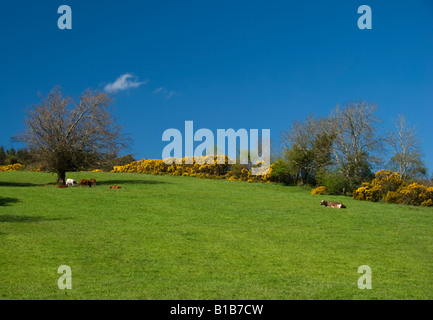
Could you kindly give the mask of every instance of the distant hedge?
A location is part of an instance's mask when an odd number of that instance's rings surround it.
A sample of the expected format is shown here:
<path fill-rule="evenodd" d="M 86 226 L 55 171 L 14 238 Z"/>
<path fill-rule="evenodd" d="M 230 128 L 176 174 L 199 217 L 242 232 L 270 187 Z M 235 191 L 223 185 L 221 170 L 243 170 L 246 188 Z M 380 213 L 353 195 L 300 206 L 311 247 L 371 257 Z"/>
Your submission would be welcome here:
<path fill-rule="evenodd" d="M 25 166 L 23 164 L 17 163 L 16 164 L 6 165 L 1 165 L 0 168 L 0 172 L 3 171 L 20 171 L 24 170 Z"/>
<path fill-rule="evenodd" d="M 232 181 L 263 182 L 277 182 L 278 179 L 272 176 L 272 165 L 267 175 L 253 175 L 247 165 L 237 164 L 228 164 L 228 156 L 208 156 L 208 157 L 172 159 L 173 163 L 167 164 L 162 160 L 143 159 L 139 161 L 135 161 L 123 166 L 115 166 L 111 172 L 122 173 L 144 173 L 158 175 L 192 176 L 193 177 L 221 179 L 226 179 Z M 260 169 L 264 163 L 259 163 L 252 166 Z"/>

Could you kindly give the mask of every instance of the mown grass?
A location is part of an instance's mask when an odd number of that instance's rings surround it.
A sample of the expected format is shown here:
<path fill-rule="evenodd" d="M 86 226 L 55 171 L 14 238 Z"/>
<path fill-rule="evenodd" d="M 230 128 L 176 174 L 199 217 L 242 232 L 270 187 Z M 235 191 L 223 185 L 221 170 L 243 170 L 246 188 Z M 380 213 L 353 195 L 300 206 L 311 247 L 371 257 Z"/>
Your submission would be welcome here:
<path fill-rule="evenodd" d="M 1 172 L 0 177 L 0 299 L 309 299 L 433 299 L 433 209 L 356 201 L 348 197 L 314 196 L 303 188 L 184 177 L 82 172 L 68 174 L 68 178 L 94 178 L 99 182 L 96 188 L 79 188 L 58 189 L 51 183 L 56 179 L 52 174 L 23 172 Z M 59 290 L 57 268 L 66 264 L 72 268 L 72 290 Z M 360 276 L 357 272 L 360 265 L 369 265 L 372 271 L 372 290 L 359 290 L 357 283 Z M 344 201 L 348 208 L 343 211 L 319 206 L 322 198 Z M 120 190 L 108 189 L 113 184 L 122 185 Z"/>

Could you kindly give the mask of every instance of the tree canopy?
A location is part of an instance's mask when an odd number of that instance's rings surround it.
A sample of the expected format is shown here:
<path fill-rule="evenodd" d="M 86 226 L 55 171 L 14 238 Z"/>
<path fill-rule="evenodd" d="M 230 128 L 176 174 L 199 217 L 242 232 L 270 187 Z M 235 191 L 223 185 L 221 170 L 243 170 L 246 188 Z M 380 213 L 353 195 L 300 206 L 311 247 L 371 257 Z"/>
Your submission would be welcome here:
<path fill-rule="evenodd" d="M 25 130 L 16 137 L 18 141 L 25 143 L 36 157 L 49 171 L 57 173 L 58 183 L 64 184 L 66 171 L 73 171 L 101 160 L 116 157 L 119 151 L 126 147 L 128 140 L 118 125 L 114 121 L 109 106 L 112 100 L 107 94 L 96 90 L 86 90 L 77 99 L 70 97 L 64 97 L 59 87 L 54 87 L 46 97 L 41 97 L 40 103 L 26 109 Z"/>

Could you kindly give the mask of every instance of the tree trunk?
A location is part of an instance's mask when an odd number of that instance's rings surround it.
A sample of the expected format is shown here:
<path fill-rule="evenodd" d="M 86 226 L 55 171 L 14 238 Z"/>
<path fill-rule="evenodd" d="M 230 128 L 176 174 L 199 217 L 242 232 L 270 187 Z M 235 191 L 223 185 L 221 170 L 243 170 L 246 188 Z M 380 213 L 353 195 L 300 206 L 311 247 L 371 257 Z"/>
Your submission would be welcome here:
<path fill-rule="evenodd" d="M 63 185 L 65 185 L 66 177 L 66 172 L 58 172 L 57 175 L 57 183 Z"/>

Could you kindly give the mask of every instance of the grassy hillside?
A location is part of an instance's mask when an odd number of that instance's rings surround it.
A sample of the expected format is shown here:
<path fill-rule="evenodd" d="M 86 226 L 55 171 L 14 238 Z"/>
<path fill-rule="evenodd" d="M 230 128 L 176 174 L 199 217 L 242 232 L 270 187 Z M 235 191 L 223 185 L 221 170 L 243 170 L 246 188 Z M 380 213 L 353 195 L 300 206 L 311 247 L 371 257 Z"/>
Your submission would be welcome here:
<path fill-rule="evenodd" d="M 50 183 L 56 179 L 52 174 L 23 172 L 0 172 L 0 299 L 433 299 L 433 209 L 356 201 L 346 197 L 314 196 L 302 188 L 186 177 L 104 173 L 69 173 L 67 178 L 94 178 L 99 182 L 97 188 L 78 188 L 58 189 Z M 72 290 L 59 290 L 57 268 L 66 264 L 72 268 Z M 369 265 L 372 270 L 372 290 L 360 290 L 357 285 L 360 275 L 357 271 L 360 265 Z M 344 202 L 349 207 L 343 211 L 319 206 L 322 198 Z M 109 185 L 122 185 L 121 190 L 110 190 Z"/>

